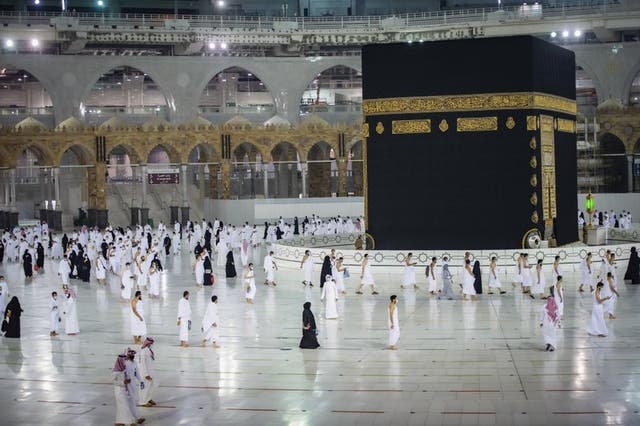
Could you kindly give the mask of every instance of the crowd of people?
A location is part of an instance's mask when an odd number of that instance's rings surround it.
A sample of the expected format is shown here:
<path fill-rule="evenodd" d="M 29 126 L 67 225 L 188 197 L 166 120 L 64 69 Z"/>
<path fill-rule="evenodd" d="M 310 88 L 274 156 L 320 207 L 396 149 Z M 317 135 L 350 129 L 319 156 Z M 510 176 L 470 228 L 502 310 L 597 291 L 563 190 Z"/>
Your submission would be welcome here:
<path fill-rule="evenodd" d="M 196 287 L 214 286 L 215 282 L 214 265 L 224 271 L 226 278 L 240 277 L 246 302 L 255 303 L 256 291 L 254 264 L 261 260 L 265 286 L 277 286 L 278 265 L 273 251 L 267 250 L 263 258 L 258 258 L 262 247 L 278 240 L 300 235 L 316 235 L 345 232 L 360 232 L 363 228 L 362 219 L 336 218 L 326 220 L 313 216 L 289 225 L 281 218 L 273 224 L 267 224 L 261 234 L 257 226 L 246 223 L 238 228 L 218 220 L 187 223 L 184 229 L 176 222 L 170 230 L 161 222 L 155 230 L 148 225 L 123 228 L 108 227 L 103 230 L 84 228 L 61 236 L 51 234 L 45 223 L 4 232 L 0 242 L 0 261 L 21 262 L 26 283 L 43 272 L 46 256 L 56 265 L 62 288 L 60 299 L 54 290 L 49 299 L 50 337 L 56 337 L 62 329 L 69 336 L 81 332 L 77 312 L 77 283 L 90 282 L 93 275 L 99 285 L 104 285 L 108 275 L 116 276 L 120 284 L 120 299 L 130 307 L 131 337 L 138 350 L 129 348 L 117 357 L 113 370 L 117 424 L 142 423 L 136 405 L 154 406 L 153 395 L 158 386 L 154 371 L 155 355 L 152 348 L 154 341 L 148 334 L 144 299 L 160 297 L 160 275 L 169 256 L 178 256 L 187 245 Z M 551 268 L 551 281 L 547 284 L 545 267 L 540 259 L 529 264 L 528 253 L 518 255 L 511 285 L 533 299 L 544 299 L 539 320 L 547 351 L 556 349 L 556 330 L 561 326 L 564 313 L 564 290 L 560 259 L 557 255 Z M 443 300 L 455 300 L 458 286 L 464 300 L 476 300 L 484 292 L 482 278 L 488 275 L 488 294 L 507 294 L 501 283 L 497 258 L 493 256 L 484 274 L 478 260 L 466 252 L 457 276 L 450 271 L 450 259 L 443 255 L 440 266 L 436 257 L 429 259 L 423 270 L 427 296 Z M 590 290 L 594 295 L 591 319 L 586 329 L 589 334 L 603 337 L 608 335 L 606 320 L 614 320 L 616 304 L 620 296 L 615 254 L 609 251 L 599 266 L 592 265 L 590 252 L 580 266 L 580 291 Z M 343 259 L 332 249 L 323 259 L 319 276 L 314 271 L 314 259 L 308 249 L 300 261 L 304 287 L 319 283 L 326 320 L 338 319 L 337 300 L 347 293 L 347 280 L 352 276 Z M 220 322 L 217 296 L 213 293 L 200 322 L 201 346 L 220 347 Z M 177 305 L 178 340 L 183 348 L 189 346 L 193 318 L 189 298 L 190 292 L 185 290 Z M 7 304 L 2 321 L 2 330 L 6 338 L 19 338 L 22 307 L 14 295 Z M 311 302 L 303 305 L 301 348 L 318 348 L 317 328 Z M 378 294 L 368 253 L 364 253 L 362 261 L 354 275 L 359 284 L 354 290 L 360 296 L 367 287 L 372 295 Z M 387 311 L 388 347 L 395 351 L 400 337 L 397 302 L 398 295 L 390 295 Z M 410 252 L 402 260 L 404 269 L 400 286 L 404 289 L 421 291 L 416 275 L 418 264 Z M 640 284 L 640 260 L 634 247 L 625 278 Z M 0 275 L 0 302 L 3 307 L 11 295 L 7 281 Z M 236 257 L 239 257 L 240 275 L 236 270 Z"/>
<path fill-rule="evenodd" d="M 614 228 L 629 229 L 633 222 L 631 212 L 624 210 L 618 213 L 612 209 L 609 211 L 601 211 L 595 210 L 591 218 L 591 224 L 595 226 L 601 226 L 609 228 Z M 589 224 L 589 222 L 585 216 L 585 213 L 579 210 L 578 213 L 578 222 L 579 228 Z"/>

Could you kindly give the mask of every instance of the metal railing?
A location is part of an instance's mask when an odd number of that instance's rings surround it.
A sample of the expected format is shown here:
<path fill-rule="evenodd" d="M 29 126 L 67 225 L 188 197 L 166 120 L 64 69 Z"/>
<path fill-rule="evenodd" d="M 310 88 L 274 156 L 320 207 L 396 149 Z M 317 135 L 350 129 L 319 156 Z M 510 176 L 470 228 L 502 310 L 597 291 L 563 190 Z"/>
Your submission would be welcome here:
<path fill-rule="evenodd" d="M 149 28 L 182 31 L 193 29 L 212 30 L 233 33 L 251 31 L 249 32 L 291 33 L 339 30 L 370 31 L 411 29 L 411 28 L 474 22 L 489 22 L 518 21 L 576 18 L 583 17 L 602 17 L 624 15 L 631 11 L 640 12 L 640 2 L 632 1 L 621 4 L 604 1 L 586 1 L 553 7 L 543 6 L 533 9 L 522 6 L 494 8 L 457 9 L 427 12 L 369 16 L 278 17 L 246 16 L 184 15 L 83 13 L 28 12 L 4 11 L 0 12 L 0 23 L 14 25 L 58 25 L 62 26 L 73 25 L 92 29 L 109 28 Z"/>

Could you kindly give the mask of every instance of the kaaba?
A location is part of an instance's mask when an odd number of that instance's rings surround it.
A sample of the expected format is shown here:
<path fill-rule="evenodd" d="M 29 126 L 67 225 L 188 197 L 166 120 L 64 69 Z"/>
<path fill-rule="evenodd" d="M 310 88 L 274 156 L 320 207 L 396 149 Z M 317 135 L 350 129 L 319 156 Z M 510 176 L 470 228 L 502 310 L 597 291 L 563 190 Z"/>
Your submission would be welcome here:
<path fill-rule="evenodd" d="M 553 236 L 559 245 L 577 241 L 577 202 L 575 57 L 573 52 L 531 36 L 508 37 L 364 46 L 362 54 L 363 80 L 365 211 L 367 230 L 375 242 L 376 249 L 396 250 L 423 249 L 503 249 L 523 247 L 531 234 L 546 238 Z"/>

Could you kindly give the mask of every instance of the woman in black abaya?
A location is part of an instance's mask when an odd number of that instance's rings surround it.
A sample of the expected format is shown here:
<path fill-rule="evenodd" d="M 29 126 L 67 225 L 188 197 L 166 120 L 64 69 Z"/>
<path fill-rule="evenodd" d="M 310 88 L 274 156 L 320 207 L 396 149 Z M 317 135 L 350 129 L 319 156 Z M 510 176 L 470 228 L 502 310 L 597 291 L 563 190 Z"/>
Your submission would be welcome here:
<path fill-rule="evenodd" d="M 315 349 L 320 346 L 317 339 L 317 330 L 314 316 L 310 309 L 311 305 L 311 302 L 306 302 L 303 306 L 304 308 L 302 316 L 303 327 L 302 331 L 303 335 L 299 345 L 300 348 L 305 349 Z"/>
<path fill-rule="evenodd" d="M 477 259 L 474 264 L 473 269 L 472 271 L 475 278 L 474 285 L 474 287 L 476 294 L 482 294 L 482 276 L 480 267 L 480 263 Z"/>
<path fill-rule="evenodd" d="M 234 258 L 233 253 L 230 249 L 226 257 L 226 259 L 227 257 L 225 270 L 226 274 L 226 278 L 231 278 L 236 277 L 237 273 L 236 272 Z"/>
<path fill-rule="evenodd" d="M 325 256 L 321 270 L 320 281 L 320 288 L 323 288 L 326 278 L 327 275 L 331 275 L 332 271 L 331 270 L 331 261 L 329 255 Z"/>
<path fill-rule="evenodd" d="M 4 320 L 2 325 L 2 329 L 5 333 L 5 337 L 10 338 L 20 338 L 20 319 L 22 311 L 18 298 L 15 295 L 8 304 L 5 311 L 4 316 Z"/>
<path fill-rule="evenodd" d="M 630 280 L 632 284 L 640 284 L 640 259 L 637 252 L 636 248 L 632 246 L 628 266 L 628 267 L 624 277 L 625 280 Z"/>

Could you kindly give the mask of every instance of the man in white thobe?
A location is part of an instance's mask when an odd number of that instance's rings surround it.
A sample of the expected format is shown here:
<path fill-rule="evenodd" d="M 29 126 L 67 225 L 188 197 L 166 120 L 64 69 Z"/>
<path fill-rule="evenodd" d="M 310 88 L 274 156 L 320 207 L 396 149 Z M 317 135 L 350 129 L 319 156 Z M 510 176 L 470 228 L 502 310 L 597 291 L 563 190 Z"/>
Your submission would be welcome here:
<path fill-rule="evenodd" d="M 156 403 L 153 399 L 153 395 L 158 387 L 158 382 L 155 373 L 155 355 L 151 346 L 154 342 L 154 338 L 147 337 L 143 343 L 140 350 L 137 355 L 136 359 L 138 366 L 138 370 L 142 384 L 139 394 L 139 404 L 148 407 L 156 405 Z"/>
<path fill-rule="evenodd" d="M 57 297 L 57 292 L 53 291 L 51 295 L 51 298 L 49 302 L 50 322 L 50 336 L 57 336 L 58 334 L 59 324 L 60 320 L 58 304 Z"/>
<path fill-rule="evenodd" d="M 217 343 L 219 336 L 219 322 L 217 302 L 217 295 L 212 295 L 210 304 L 207 307 L 203 318 L 201 326 L 203 334 L 202 347 L 204 347 L 210 342 L 215 349 L 220 347 Z"/>
<path fill-rule="evenodd" d="M 275 279 L 275 271 L 277 270 L 277 266 L 274 260 L 273 256 L 274 252 L 270 251 L 268 255 L 264 257 L 263 267 L 265 271 L 266 275 L 265 280 L 265 285 L 270 285 L 276 286 Z"/>
<path fill-rule="evenodd" d="M 65 254 L 62 260 L 60 261 L 58 269 L 58 274 L 61 278 L 63 284 L 68 285 L 69 283 L 69 276 L 71 272 L 71 266 L 66 254 Z"/>
<path fill-rule="evenodd" d="M 184 290 L 183 294 L 183 298 L 179 301 L 178 310 L 177 324 L 179 327 L 179 335 L 180 343 L 181 347 L 187 347 L 188 345 L 190 325 L 191 325 L 191 309 L 189 301 L 189 292 Z"/>

